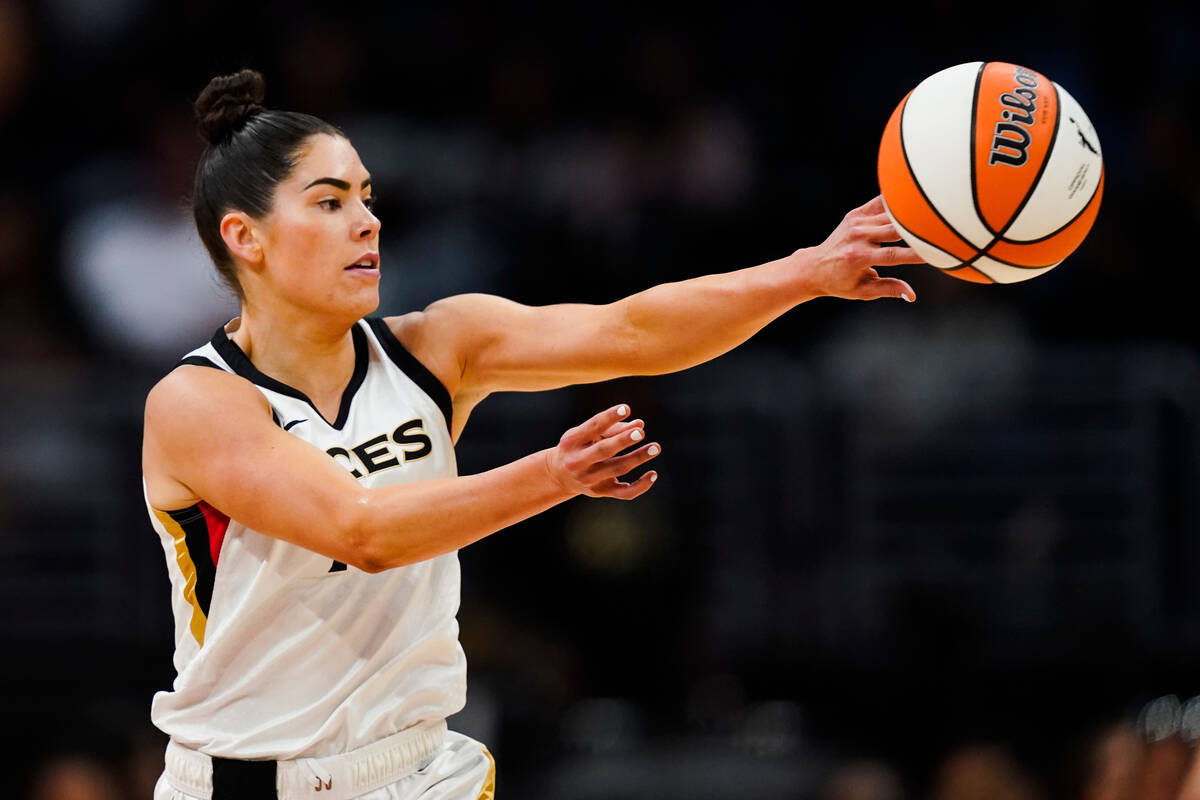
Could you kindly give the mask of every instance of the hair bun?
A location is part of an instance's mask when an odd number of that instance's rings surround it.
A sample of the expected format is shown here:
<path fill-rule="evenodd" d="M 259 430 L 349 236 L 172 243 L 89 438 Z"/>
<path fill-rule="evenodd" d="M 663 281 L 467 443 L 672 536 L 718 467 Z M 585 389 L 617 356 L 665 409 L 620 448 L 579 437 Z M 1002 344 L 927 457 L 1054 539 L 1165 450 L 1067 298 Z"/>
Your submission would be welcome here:
<path fill-rule="evenodd" d="M 194 107 L 200 135 L 210 144 L 214 144 L 234 132 L 255 113 L 264 109 L 261 104 L 265 95 L 265 78 L 258 72 L 247 68 L 233 74 L 215 77 L 210 80 L 195 102 Z"/>

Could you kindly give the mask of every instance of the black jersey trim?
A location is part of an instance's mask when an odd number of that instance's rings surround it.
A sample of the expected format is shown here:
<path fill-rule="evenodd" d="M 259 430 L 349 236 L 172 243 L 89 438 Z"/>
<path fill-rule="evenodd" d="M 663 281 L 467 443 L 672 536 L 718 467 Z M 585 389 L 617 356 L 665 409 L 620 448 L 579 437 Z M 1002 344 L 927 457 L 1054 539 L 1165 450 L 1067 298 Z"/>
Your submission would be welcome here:
<path fill-rule="evenodd" d="M 222 326 L 216 330 L 211 341 L 212 345 L 235 373 L 262 387 L 306 402 L 319 417 L 325 418 L 306 394 L 261 372 L 229 337 Z M 365 332 L 357 324 L 352 327 L 351 332 L 355 355 L 354 372 L 341 397 L 338 416 L 334 422 L 325 421 L 335 429 L 341 430 L 347 422 L 351 404 L 366 375 L 369 359 Z"/>
<path fill-rule="evenodd" d="M 186 357 L 179 362 L 176 366 L 199 366 L 212 368 L 224 371 L 221 367 L 206 357 L 195 355 Z M 271 411 L 273 422 L 278 426 L 283 427 L 281 421 L 272 406 Z"/>
<path fill-rule="evenodd" d="M 448 431 L 452 429 L 452 401 L 449 392 L 433 373 L 403 346 L 383 319 L 371 317 L 364 320 L 371 328 L 389 358 L 435 402 L 443 413 Z"/>
<path fill-rule="evenodd" d="M 218 365 L 206 357 L 197 355 L 193 355 L 182 358 L 176 366 L 199 366 L 208 367 L 216 369 L 221 369 Z"/>

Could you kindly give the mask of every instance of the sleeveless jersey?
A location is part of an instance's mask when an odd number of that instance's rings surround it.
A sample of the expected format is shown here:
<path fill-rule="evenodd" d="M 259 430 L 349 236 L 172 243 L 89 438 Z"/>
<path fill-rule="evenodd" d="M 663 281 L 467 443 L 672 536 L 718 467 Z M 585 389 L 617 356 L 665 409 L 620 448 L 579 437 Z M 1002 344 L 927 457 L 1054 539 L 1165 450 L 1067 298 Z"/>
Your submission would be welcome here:
<path fill-rule="evenodd" d="M 152 524 L 160 536 L 170 574 L 175 630 L 173 690 L 158 692 L 152 702 L 152 722 L 182 745 L 224 758 L 280 760 L 348 752 L 423 721 L 442 719 L 461 709 L 465 701 L 465 656 L 458 642 L 459 566 L 456 552 L 373 575 L 246 527 L 204 502 L 179 510 L 158 510 L 147 503 Z M 269 401 L 276 424 L 334 458 L 367 488 L 457 475 L 450 431 L 451 399 L 440 382 L 403 347 L 381 319 L 368 318 L 352 327 L 356 365 L 335 421 L 324 420 L 304 394 L 261 373 L 221 328 L 208 344 L 190 353 L 181 363 L 216 367 L 249 379 Z"/>

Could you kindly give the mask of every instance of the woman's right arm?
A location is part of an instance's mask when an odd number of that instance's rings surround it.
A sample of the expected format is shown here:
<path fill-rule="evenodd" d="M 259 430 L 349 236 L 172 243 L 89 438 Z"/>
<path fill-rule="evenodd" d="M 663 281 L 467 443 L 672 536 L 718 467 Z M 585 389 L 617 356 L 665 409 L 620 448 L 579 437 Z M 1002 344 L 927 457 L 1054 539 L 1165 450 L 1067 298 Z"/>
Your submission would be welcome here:
<path fill-rule="evenodd" d="M 631 499 L 648 490 L 657 474 L 648 471 L 628 484 L 618 479 L 658 454 L 658 444 L 645 443 L 629 453 L 620 453 L 645 439 L 641 420 L 628 420 L 628 406 L 612 407 L 562 435 L 558 445 L 480 474 L 367 489 L 320 449 L 283 431 L 273 422 L 267 400 L 245 379 L 206 367 L 183 366 L 166 376 L 146 398 L 143 468 L 150 505 L 165 510 L 185 507 L 202 500 L 249 528 L 371 572 L 421 561 L 462 547 L 579 494 Z"/>

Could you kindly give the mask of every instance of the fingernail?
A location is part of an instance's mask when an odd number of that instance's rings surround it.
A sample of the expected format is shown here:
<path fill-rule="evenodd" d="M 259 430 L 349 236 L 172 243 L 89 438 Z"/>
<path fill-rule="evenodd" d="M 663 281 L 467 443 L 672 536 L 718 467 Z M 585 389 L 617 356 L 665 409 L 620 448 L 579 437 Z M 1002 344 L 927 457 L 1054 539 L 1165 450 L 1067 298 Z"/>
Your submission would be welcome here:
<path fill-rule="evenodd" d="M 620 405 L 617 409 L 617 413 L 622 416 L 626 415 L 628 412 L 628 408 L 624 405 Z"/>
<path fill-rule="evenodd" d="M 660 451 L 659 447 L 656 445 L 652 445 L 647 451 L 650 456 L 656 456 Z"/>
<path fill-rule="evenodd" d="M 630 433 L 630 438 L 634 441 L 638 441 L 642 439 L 644 435 L 640 429 L 635 429 Z"/>
<path fill-rule="evenodd" d="M 658 476 L 657 477 L 657 473 L 651 473 L 649 479 L 652 483 L 656 481 Z"/>
<path fill-rule="evenodd" d="M 903 299 L 908 302 L 914 302 L 915 299 L 916 298 L 906 293 L 902 295 Z"/>

